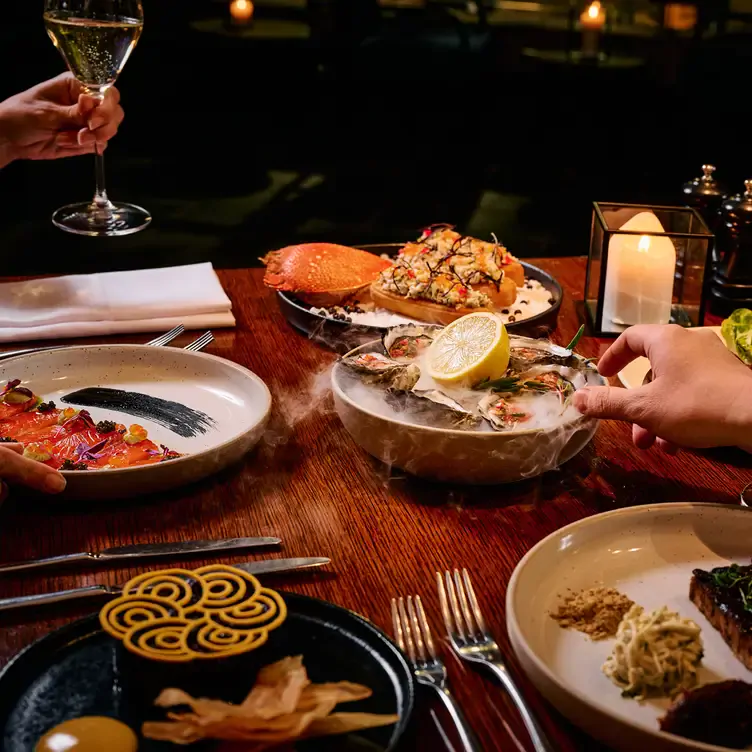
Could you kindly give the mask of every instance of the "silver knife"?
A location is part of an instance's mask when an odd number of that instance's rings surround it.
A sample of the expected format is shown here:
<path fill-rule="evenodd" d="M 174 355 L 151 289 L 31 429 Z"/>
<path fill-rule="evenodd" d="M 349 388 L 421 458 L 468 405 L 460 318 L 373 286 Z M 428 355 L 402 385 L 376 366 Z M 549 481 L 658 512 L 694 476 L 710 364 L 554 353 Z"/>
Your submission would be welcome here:
<path fill-rule="evenodd" d="M 121 593 L 123 588 L 119 586 L 96 585 L 74 589 L 43 594 L 0 599 L 0 612 L 26 607 L 38 606 L 93 597 L 117 596 Z M 322 557 L 296 558 L 263 560 L 242 564 L 233 564 L 232 566 L 254 575 L 258 575 L 289 572 L 319 567 L 329 564 L 331 559 Z"/>
<path fill-rule="evenodd" d="M 229 539 L 184 541 L 172 543 L 141 544 L 108 548 L 100 552 L 82 552 L 0 565 L 0 574 L 33 570 L 59 565 L 67 565 L 77 563 L 108 563 L 117 561 L 167 556 L 184 556 L 202 553 L 212 553 L 277 545 L 281 543 L 281 539 L 274 537 L 255 537 L 253 538 L 235 538 Z"/>

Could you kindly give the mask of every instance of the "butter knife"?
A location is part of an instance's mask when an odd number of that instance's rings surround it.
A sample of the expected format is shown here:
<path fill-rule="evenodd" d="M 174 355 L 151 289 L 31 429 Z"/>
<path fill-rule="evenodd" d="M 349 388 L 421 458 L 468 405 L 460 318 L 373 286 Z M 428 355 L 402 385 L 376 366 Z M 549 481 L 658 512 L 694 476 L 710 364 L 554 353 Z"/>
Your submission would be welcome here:
<path fill-rule="evenodd" d="M 81 563 L 95 564 L 137 559 L 170 556 L 177 557 L 205 553 L 213 554 L 228 551 L 278 545 L 282 540 L 275 537 L 255 537 L 212 540 L 203 540 L 183 541 L 171 543 L 141 544 L 108 548 L 100 552 L 82 552 L 0 565 L 0 574 L 33 570 L 49 567 Z"/>
<path fill-rule="evenodd" d="M 97 585 L 36 595 L 22 596 L 4 599 L 0 599 L 0 612 L 26 607 L 39 606 L 95 597 L 117 596 L 123 591 L 121 586 Z M 271 559 L 231 565 L 237 568 L 254 575 L 272 574 L 296 571 L 319 567 L 330 563 L 331 559 L 322 557 L 306 558 Z"/>

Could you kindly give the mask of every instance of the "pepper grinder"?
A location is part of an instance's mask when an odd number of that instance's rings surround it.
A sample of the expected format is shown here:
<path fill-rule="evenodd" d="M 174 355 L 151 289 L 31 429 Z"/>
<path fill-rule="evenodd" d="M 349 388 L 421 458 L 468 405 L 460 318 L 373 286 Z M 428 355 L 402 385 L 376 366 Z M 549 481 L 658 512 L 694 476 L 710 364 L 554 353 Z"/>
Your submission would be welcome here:
<path fill-rule="evenodd" d="M 726 195 L 724 187 L 714 178 L 713 174 L 716 170 L 715 166 L 707 164 L 702 166 L 703 175 L 684 184 L 683 191 L 686 203 L 696 209 L 702 216 L 711 232 L 715 235 L 711 260 L 716 269 L 726 249 L 722 247 L 721 219 L 719 215 L 722 203 Z"/>
<path fill-rule="evenodd" d="M 745 193 L 724 200 L 720 214 L 722 225 L 721 231 L 728 244 L 720 267 L 714 272 L 711 283 L 711 310 L 718 315 L 727 316 L 737 308 L 752 308 L 752 178 L 745 181 Z"/>

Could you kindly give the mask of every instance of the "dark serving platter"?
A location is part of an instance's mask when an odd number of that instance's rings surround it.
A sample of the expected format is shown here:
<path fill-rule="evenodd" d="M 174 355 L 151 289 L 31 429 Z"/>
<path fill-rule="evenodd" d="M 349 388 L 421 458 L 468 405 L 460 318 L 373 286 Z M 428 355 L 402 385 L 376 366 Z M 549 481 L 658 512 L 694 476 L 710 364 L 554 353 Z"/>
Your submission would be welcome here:
<path fill-rule="evenodd" d="M 290 293 L 278 292 L 277 296 L 280 309 L 289 322 L 296 328 L 310 337 L 340 352 L 347 352 L 381 335 L 386 331 L 386 327 L 358 325 L 338 320 L 312 312 L 311 307 L 296 298 Z M 548 310 L 527 319 L 507 325 L 507 329 L 512 333 L 536 338 L 545 336 L 555 329 L 563 297 L 563 290 L 557 280 L 545 271 L 521 260 L 527 278 L 538 281 L 550 292 L 553 303 Z M 395 255 L 404 244 L 363 245 L 358 247 L 371 253 Z"/>
<path fill-rule="evenodd" d="M 410 721 L 414 700 L 414 678 L 406 659 L 386 635 L 357 614 L 318 599 L 282 592 L 288 608 L 287 621 L 270 635 L 268 643 L 247 655 L 254 665 L 249 668 L 248 661 L 219 672 L 198 668 L 195 678 L 198 686 L 182 686 L 191 694 L 240 702 L 253 686 L 255 671 L 286 656 L 302 654 L 310 679 L 315 683 L 346 680 L 367 685 L 374 691 L 371 698 L 342 706 L 340 710 L 400 714 L 399 723 L 389 726 L 295 743 L 299 752 L 389 752 L 394 749 Z M 156 664 L 158 671 L 135 674 L 126 664 L 129 658 L 120 644 L 101 629 L 97 615 L 78 620 L 42 638 L 17 655 L 0 674 L 0 749 L 4 752 L 33 752 L 37 740 L 47 731 L 65 720 L 89 714 L 117 718 L 138 732 L 143 720 L 164 720 L 165 712 L 144 701 L 145 696 L 153 697 L 170 683 L 170 664 Z M 139 738 L 139 752 L 166 752 L 187 748 Z M 210 752 L 216 745 L 206 741 L 189 746 L 196 752 Z"/>

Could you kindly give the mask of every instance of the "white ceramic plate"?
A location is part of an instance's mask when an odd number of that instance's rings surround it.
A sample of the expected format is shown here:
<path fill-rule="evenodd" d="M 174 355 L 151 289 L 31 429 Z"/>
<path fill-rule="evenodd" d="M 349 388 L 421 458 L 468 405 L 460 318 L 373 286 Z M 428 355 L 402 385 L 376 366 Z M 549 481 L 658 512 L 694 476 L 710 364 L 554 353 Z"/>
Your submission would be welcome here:
<path fill-rule="evenodd" d="M 185 437 L 154 421 L 111 409 L 87 407 L 95 421 L 108 419 L 125 424 L 138 423 L 148 430 L 149 438 L 187 456 L 159 464 L 122 469 L 64 472 L 69 484 L 64 495 L 77 498 L 93 499 L 124 498 L 180 486 L 217 472 L 238 459 L 255 445 L 263 433 L 271 408 L 271 395 L 262 380 L 247 369 L 216 356 L 167 347 L 159 348 L 137 345 L 104 345 L 74 347 L 20 356 L 0 363 L 0 384 L 16 378 L 46 400 L 54 400 L 59 407 L 67 406 L 60 400 L 64 396 L 86 387 L 103 387 L 141 393 L 179 403 L 209 416 L 213 420 L 203 433 Z"/>
<path fill-rule="evenodd" d="M 737 679 L 752 681 L 752 674 L 736 659 L 719 634 L 688 598 L 689 586 L 693 568 L 708 569 L 734 562 L 749 563 L 752 547 L 752 512 L 746 508 L 722 505 L 683 503 L 642 506 L 596 515 L 558 530 L 531 549 L 515 569 L 507 591 L 507 620 L 510 639 L 522 667 L 544 696 L 571 720 L 593 736 L 623 752 L 719 751 L 725 748 L 695 742 L 659 731 L 658 721 L 670 704 L 667 699 L 643 704 L 622 697 L 619 689 L 602 673 L 601 666 L 611 652 L 613 640 L 594 642 L 578 631 L 561 629 L 549 615 L 569 589 L 577 591 L 601 584 L 614 587 L 648 610 L 664 605 L 697 622 L 701 629 L 705 652 L 699 677 L 701 683 Z"/>
<path fill-rule="evenodd" d="M 618 375 L 621 382 L 626 388 L 631 389 L 640 387 L 650 369 L 650 364 L 648 359 L 643 357 L 639 357 L 624 368 Z M 721 332 L 721 327 L 714 326 L 712 327 L 700 327 L 690 328 L 687 330 L 691 332 L 702 331 L 712 331 L 716 333 L 718 337 L 722 339 Z"/>

